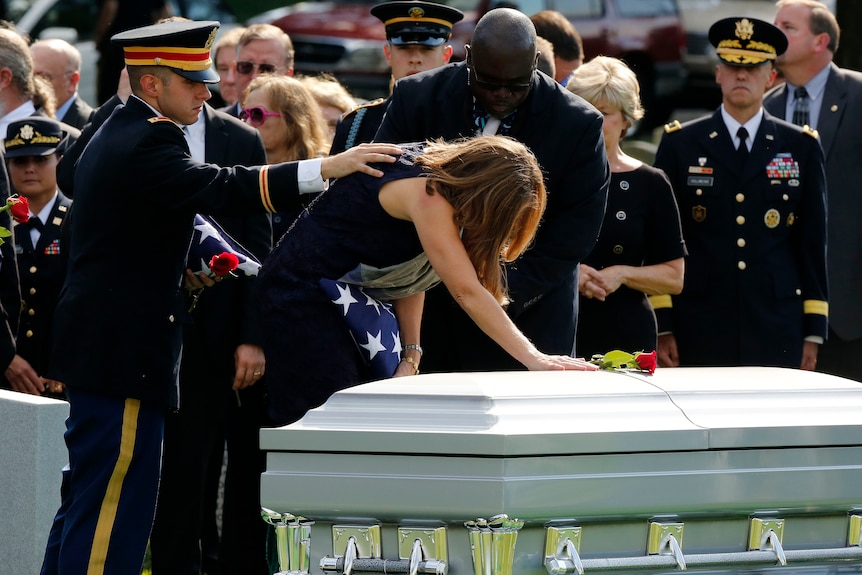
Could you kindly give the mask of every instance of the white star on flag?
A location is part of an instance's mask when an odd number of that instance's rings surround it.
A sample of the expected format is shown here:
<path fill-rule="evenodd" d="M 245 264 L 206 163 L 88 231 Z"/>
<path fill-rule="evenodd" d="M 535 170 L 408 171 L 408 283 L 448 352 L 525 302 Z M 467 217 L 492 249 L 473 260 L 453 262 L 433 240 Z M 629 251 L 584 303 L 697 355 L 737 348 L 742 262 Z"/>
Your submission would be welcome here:
<path fill-rule="evenodd" d="M 366 332 L 367 339 L 366 343 L 359 345 L 369 352 L 369 359 L 374 359 L 378 352 L 386 351 L 386 347 L 382 345 L 381 338 L 381 332 L 377 332 L 377 336 L 372 336 L 370 332 Z"/>
<path fill-rule="evenodd" d="M 335 284 L 340 294 L 339 298 L 335 300 L 332 300 L 335 304 L 343 306 L 343 315 L 347 316 L 351 304 L 359 302 L 352 295 L 350 290 L 345 283 L 344 288 L 341 284 Z"/>
<path fill-rule="evenodd" d="M 209 263 L 214 256 L 227 252 L 236 255 L 239 261 L 237 271 L 246 276 L 256 276 L 260 268 L 260 264 L 255 257 L 221 229 L 215 221 L 197 213 L 194 220 L 194 231 L 187 258 L 187 266 L 195 273 L 202 272 L 211 276 Z"/>
<path fill-rule="evenodd" d="M 363 292 L 366 298 L 366 302 L 365 306 L 374 307 L 375 311 L 377 311 L 378 315 L 380 314 L 380 309 L 381 303 L 374 298 Z"/>

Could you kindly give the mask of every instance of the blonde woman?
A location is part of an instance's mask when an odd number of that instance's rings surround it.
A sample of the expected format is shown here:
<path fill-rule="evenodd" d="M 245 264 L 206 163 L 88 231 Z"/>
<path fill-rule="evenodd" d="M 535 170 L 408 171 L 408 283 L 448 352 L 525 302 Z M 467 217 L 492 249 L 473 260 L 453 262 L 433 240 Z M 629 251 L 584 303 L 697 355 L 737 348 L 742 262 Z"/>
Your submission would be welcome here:
<path fill-rule="evenodd" d="M 624 153 L 619 145 L 628 130 L 644 114 L 639 97 L 639 86 L 634 73 L 620 59 L 597 57 L 575 70 L 566 88 L 591 103 L 602 113 L 605 147 L 612 174 L 604 220 L 596 246 L 580 266 L 579 281 L 580 302 L 576 349 L 586 357 L 616 349 L 632 351 L 650 351 L 656 349 L 657 331 L 655 316 L 647 295 L 678 294 L 683 286 L 685 248 L 678 210 L 671 186 L 665 174 Z"/>
<path fill-rule="evenodd" d="M 287 161 L 305 160 L 328 155 L 329 143 L 327 126 L 316 100 L 300 80 L 289 76 L 274 74 L 266 74 L 253 79 L 242 97 L 239 118 L 257 129 L 261 135 L 268 163 L 272 164 Z M 272 215 L 273 236 L 274 244 L 282 236 L 297 214 L 296 212 L 279 212 Z M 303 201 L 310 201 L 315 194 L 307 194 Z"/>
<path fill-rule="evenodd" d="M 304 76 L 299 78 L 311 92 L 321 109 L 329 131 L 329 143 L 333 140 L 338 122 L 343 114 L 352 110 L 356 107 L 356 102 L 344 86 L 333 76 L 326 74 L 322 74 L 315 76 Z"/>
<path fill-rule="evenodd" d="M 418 374 L 422 353 L 419 332 L 425 290 L 441 280 L 476 324 L 506 351 L 531 370 L 593 369 L 590 364 L 572 357 L 544 355 L 516 328 L 502 307 L 508 300 L 502 263 L 515 260 L 530 245 L 545 206 L 545 190 L 542 173 L 534 156 L 524 145 L 509 138 L 490 136 L 450 143 L 406 144 L 397 163 L 381 166 L 385 173 L 379 180 L 363 176 L 339 178 L 295 223 L 264 263 L 259 280 L 266 347 L 270 415 L 279 426 L 294 421 L 338 390 L 373 379 L 359 345 L 350 334 L 342 307 L 335 304 L 322 285 L 327 280 L 374 289 L 379 298 L 391 301 L 401 336 L 397 343 L 385 332 L 386 353 L 401 352 L 401 362 L 385 377 Z"/>

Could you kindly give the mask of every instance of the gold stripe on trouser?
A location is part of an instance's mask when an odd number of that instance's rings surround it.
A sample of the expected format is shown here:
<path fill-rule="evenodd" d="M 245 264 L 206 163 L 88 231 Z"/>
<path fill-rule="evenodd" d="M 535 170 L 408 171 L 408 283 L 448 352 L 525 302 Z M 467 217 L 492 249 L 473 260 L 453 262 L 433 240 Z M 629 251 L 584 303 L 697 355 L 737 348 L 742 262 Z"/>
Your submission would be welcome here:
<path fill-rule="evenodd" d="M 138 415 L 140 410 L 140 400 L 126 398 L 121 433 L 119 455 L 108 484 L 100 510 L 95 532 L 94 541 L 88 565 L 87 575 L 103 575 L 109 545 L 124 481 L 132 458 L 136 437 Z"/>

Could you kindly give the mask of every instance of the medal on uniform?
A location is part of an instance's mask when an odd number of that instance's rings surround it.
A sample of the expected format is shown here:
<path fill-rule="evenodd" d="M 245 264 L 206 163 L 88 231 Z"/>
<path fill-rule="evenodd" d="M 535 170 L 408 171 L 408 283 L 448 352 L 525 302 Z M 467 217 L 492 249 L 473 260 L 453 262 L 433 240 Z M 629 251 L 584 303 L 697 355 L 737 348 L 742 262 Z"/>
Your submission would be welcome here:
<path fill-rule="evenodd" d="M 767 211 L 764 217 L 764 221 L 766 226 L 771 229 L 775 228 L 779 225 L 780 221 L 780 216 L 779 211 L 773 208 Z"/>

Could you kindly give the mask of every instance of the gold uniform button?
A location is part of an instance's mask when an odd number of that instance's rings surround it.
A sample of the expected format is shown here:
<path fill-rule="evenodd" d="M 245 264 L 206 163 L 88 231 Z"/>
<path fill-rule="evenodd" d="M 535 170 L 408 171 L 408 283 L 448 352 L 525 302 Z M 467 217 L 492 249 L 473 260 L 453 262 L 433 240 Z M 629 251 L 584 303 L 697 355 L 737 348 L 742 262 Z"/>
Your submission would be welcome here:
<path fill-rule="evenodd" d="M 744 202 L 745 198 L 744 194 L 742 193 L 737 193 L 735 197 L 736 201 L 739 203 L 740 203 Z"/>
<path fill-rule="evenodd" d="M 782 197 L 782 198 L 784 201 L 788 201 L 789 200 L 789 196 L 786 194 L 785 193 Z"/>
<path fill-rule="evenodd" d="M 697 196 L 702 196 L 703 192 L 702 189 L 697 189 L 695 192 Z"/>
<path fill-rule="evenodd" d="M 174 323 L 175 321 L 175 316 L 172 314 L 168 316 L 168 320 L 170 323 Z"/>
<path fill-rule="evenodd" d="M 747 266 L 746 267 L 746 262 L 742 261 L 739 261 L 738 264 L 738 269 L 741 270 L 745 270 Z"/>
<path fill-rule="evenodd" d="M 28 313 L 30 316 L 34 316 L 35 314 L 35 310 L 32 308 L 31 307 L 28 311 Z"/>
<path fill-rule="evenodd" d="M 623 246 L 619 245 L 615 245 L 613 248 L 613 253 L 617 255 L 622 254 L 623 252 Z"/>
<path fill-rule="evenodd" d="M 32 266 L 29 268 L 29 272 L 32 274 L 37 272 L 37 268 L 36 266 Z"/>
<path fill-rule="evenodd" d="M 796 295 L 798 295 L 798 296 L 802 294 L 802 293 L 801 289 L 798 289 L 798 287 L 795 291 Z"/>
<path fill-rule="evenodd" d="M 26 334 L 25 332 L 26 337 L 30 338 L 34 335 L 32 330 L 27 330 Z"/>
<path fill-rule="evenodd" d="M 741 248 L 744 247 L 745 247 L 746 243 L 745 239 L 743 238 L 738 238 L 737 242 L 737 246 Z"/>
<path fill-rule="evenodd" d="M 30 295 L 35 295 L 36 293 L 36 289 L 35 287 L 31 287 L 29 291 Z"/>
<path fill-rule="evenodd" d="M 743 225 L 745 222 L 745 217 L 741 215 L 740 215 L 736 217 L 736 223 L 739 225 Z"/>

